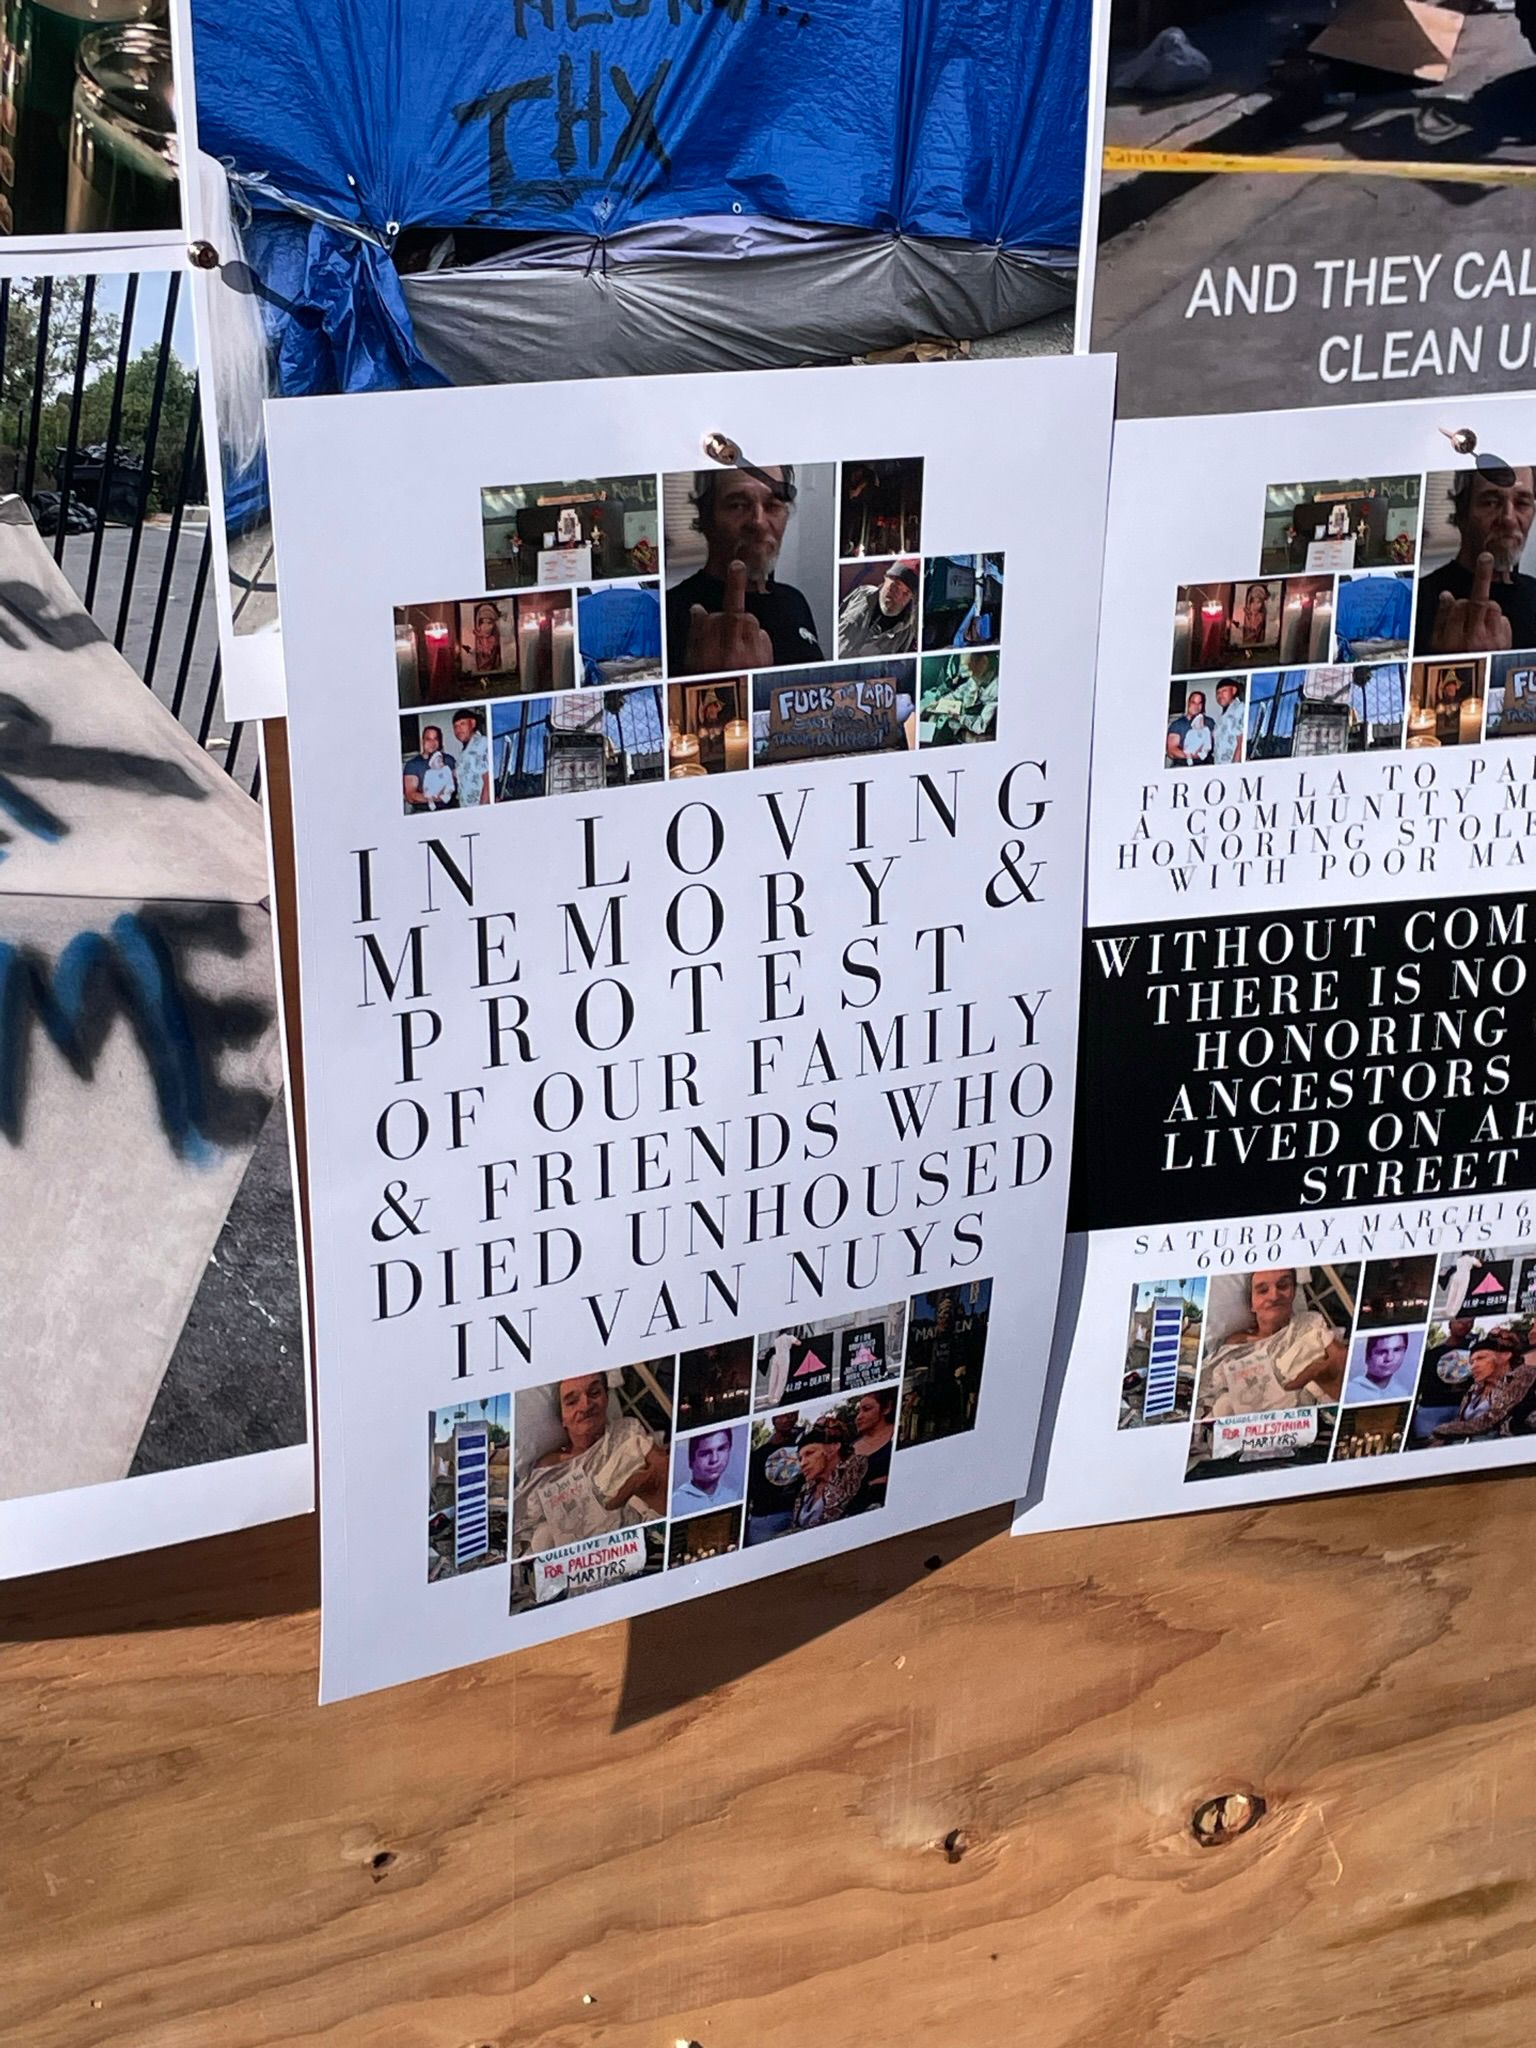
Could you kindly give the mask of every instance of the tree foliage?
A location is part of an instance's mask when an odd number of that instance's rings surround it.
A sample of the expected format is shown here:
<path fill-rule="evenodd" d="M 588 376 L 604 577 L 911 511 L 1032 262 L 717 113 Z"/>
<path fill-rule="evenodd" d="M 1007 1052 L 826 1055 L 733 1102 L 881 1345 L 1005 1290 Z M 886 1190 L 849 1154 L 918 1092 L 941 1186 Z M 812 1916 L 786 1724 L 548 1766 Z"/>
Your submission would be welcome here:
<path fill-rule="evenodd" d="M 53 280 L 43 364 L 36 486 L 59 486 L 58 453 L 68 442 L 83 315 L 84 280 L 64 277 Z M 13 450 L 13 475 L 20 478 L 38 380 L 38 342 L 41 325 L 42 281 L 28 279 L 12 284 L 5 325 L 3 373 L 0 377 L 0 442 Z M 164 390 L 152 459 L 154 477 L 148 507 L 153 511 L 174 500 L 193 418 L 195 376 L 172 351 L 167 361 Z M 95 309 L 85 350 L 85 373 L 75 438 L 77 449 L 106 441 L 111 420 L 121 329 L 118 316 Z M 116 447 L 125 455 L 144 457 L 160 353 L 158 339 L 131 358 L 124 371 Z M 200 458 L 190 481 L 189 497 L 196 502 L 207 494 Z"/>
<path fill-rule="evenodd" d="M 18 279 L 11 283 L 4 333 L 4 368 L 0 383 L 0 420 L 4 421 L 5 439 L 24 441 L 35 389 L 43 291 L 43 279 Z M 73 380 L 82 321 L 85 281 L 74 276 L 53 279 L 42 383 L 44 400 Z M 115 361 L 121 325 L 114 315 L 98 312 L 93 317 L 87 353 L 87 374 Z M 16 431 L 18 417 L 22 425 L 19 438 Z"/>
<path fill-rule="evenodd" d="M 152 460 L 156 480 L 150 508 L 174 501 L 192 421 L 195 386 L 194 376 L 172 352 L 168 358 Z M 135 456 L 144 456 L 153 406 L 160 352 L 158 341 L 144 349 L 128 363 L 123 376 L 117 447 Z M 115 363 L 89 381 L 82 392 L 76 444 L 81 447 L 104 442 L 108 436 L 116 376 Z M 56 395 L 44 408 L 41 447 L 52 461 L 55 448 L 63 448 L 68 438 L 73 386 Z M 201 468 L 192 484 L 201 483 Z M 193 498 L 203 494 L 194 488 Z"/>

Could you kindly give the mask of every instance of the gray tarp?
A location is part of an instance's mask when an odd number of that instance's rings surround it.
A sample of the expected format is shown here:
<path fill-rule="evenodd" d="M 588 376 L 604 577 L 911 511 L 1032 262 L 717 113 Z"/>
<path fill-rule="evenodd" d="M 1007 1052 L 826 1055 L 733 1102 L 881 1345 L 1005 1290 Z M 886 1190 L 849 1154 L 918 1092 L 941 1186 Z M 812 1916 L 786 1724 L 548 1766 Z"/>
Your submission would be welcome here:
<path fill-rule="evenodd" d="M 600 245 L 572 238 L 548 238 L 481 265 L 408 274 L 402 280 L 417 340 L 425 355 L 455 384 L 772 367 L 841 361 L 926 336 L 969 340 L 1019 326 L 1072 303 L 1072 272 L 1005 248 L 726 218 L 637 229 Z"/>
<path fill-rule="evenodd" d="M 89 619 L 16 498 L 0 500 L 0 1304 L 0 1499 L 123 1477 L 281 1076 L 261 814 L 144 686 Z"/>

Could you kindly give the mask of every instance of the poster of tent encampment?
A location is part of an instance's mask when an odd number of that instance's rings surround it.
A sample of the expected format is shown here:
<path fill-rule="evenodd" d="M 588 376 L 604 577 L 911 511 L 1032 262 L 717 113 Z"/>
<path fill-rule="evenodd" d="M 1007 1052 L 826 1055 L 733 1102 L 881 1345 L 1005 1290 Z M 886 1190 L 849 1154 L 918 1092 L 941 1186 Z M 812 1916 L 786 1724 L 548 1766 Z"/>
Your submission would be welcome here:
<path fill-rule="evenodd" d="M 1536 1448 L 1536 1061 L 1530 1028 L 1536 799 L 1536 575 L 1532 571 L 1536 405 L 1511 397 L 1121 425 L 1116 435 L 1096 710 L 1081 1061 L 1073 1193 L 1074 1269 L 1065 1289 L 1050 1449 L 1016 1524 L 1022 1530 L 1186 1510 L 1524 1462 Z"/>
<path fill-rule="evenodd" d="M 1032 1439 L 1055 1306 L 1072 1091 L 1088 727 L 1111 386 L 1107 364 L 1061 360 L 497 388 L 308 401 L 268 409 L 290 689 L 322 1458 L 326 1697 L 393 1683 L 763 1576 L 1011 1495 Z"/>
<path fill-rule="evenodd" d="M 1530 210 L 1536 174 L 1536 10 L 1529 2 L 1466 8 L 1377 0 L 1275 9 L 1255 0 L 1224 0 L 1192 10 L 1138 0 L 1097 0 L 1078 343 L 1119 355 L 1121 417 L 1222 414 L 1527 390 L 1536 379 Z"/>

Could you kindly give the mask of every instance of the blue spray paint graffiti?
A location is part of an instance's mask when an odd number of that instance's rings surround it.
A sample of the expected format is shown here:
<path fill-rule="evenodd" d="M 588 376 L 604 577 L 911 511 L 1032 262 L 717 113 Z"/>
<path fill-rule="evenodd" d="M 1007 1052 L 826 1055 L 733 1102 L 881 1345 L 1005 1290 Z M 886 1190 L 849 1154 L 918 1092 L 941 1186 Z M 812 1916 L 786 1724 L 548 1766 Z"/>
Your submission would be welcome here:
<path fill-rule="evenodd" d="M 60 818 L 0 773 L 0 812 L 10 817 L 18 827 L 49 843 L 57 843 L 64 835 L 66 828 Z M 0 862 L 7 858 L 4 833 L 0 831 Z"/>
<path fill-rule="evenodd" d="M 209 1112 L 190 1010 L 171 955 L 161 938 L 137 912 L 116 916 L 106 933 L 83 931 L 68 942 L 52 968 L 37 954 L 0 939 L 0 1130 L 13 1146 L 23 1139 L 33 1022 L 37 1023 L 78 1076 L 89 1080 L 115 1016 L 128 1019 L 148 1066 L 166 1139 L 180 1158 L 193 1165 L 212 1165 L 221 1149 L 205 1135 Z"/>
<path fill-rule="evenodd" d="M 166 796 L 200 802 L 208 795 L 183 763 L 164 754 L 137 753 L 112 745 L 74 743 L 55 738 L 51 721 L 29 703 L 8 691 L 0 691 L 0 818 L 8 818 L 21 830 L 49 844 L 57 844 L 69 834 L 69 825 L 37 797 L 22 788 L 16 778 L 28 776 L 69 785 L 81 784 L 151 797 Z M 0 861 L 5 861 L 8 833 L 0 824 Z"/>

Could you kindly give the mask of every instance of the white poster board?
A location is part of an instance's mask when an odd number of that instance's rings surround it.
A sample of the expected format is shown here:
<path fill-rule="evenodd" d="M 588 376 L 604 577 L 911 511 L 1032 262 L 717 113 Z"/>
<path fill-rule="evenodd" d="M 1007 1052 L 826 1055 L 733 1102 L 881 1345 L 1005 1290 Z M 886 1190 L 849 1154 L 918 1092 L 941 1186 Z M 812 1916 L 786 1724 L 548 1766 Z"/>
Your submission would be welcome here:
<path fill-rule="evenodd" d="M 268 851 L 260 809 L 167 710 L 94 624 L 16 495 L 0 498 L 0 1204 L 5 1246 L 0 1286 L 0 1579 L 69 1566 L 309 1511 L 314 1491 L 295 1250 Z"/>
<path fill-rule="evenodd" d="M 1075 1023 L 1086 761 L 1112 366 L 1061 360 L 629 381 L 292 401 L 268 409 L 293 758 L 323 1474 L 325 1698 L 391 1684 L 731 1585 L 1009 1496 L 1032 1443 L 1058 1281 Z M 454 1432 L 483 1422 L 490 1442 L 489 1550 L 460 1572 L 453 1533 Z M 729 433 L 757 469 L 713 467 L 699 451 L 710 430 Z M 564 550 L 590 550 L 590 586 L 559 575 Z M 751 587 L 731 626 L 733 558 Z"/>
<path fill-rule="evenodd" d="M 1023 1532 L 1521 1463 L 1536 1450 L 1536 1165 L 1530 1008 L 1536 740 L 1536 547 L 1532 541 L 1536 401 L 1490 399 L 1122 424 L 1116 433 L 1097 694 L 1073 1223 L 1077 1227 L 1050 1399 L 1055 1427 L 1015 1526 Z M 1350 542 L 1350 568 L 1317 568 L 1318 539 Z"/>

